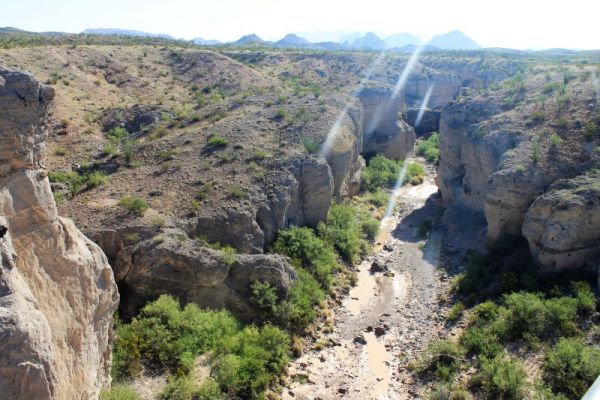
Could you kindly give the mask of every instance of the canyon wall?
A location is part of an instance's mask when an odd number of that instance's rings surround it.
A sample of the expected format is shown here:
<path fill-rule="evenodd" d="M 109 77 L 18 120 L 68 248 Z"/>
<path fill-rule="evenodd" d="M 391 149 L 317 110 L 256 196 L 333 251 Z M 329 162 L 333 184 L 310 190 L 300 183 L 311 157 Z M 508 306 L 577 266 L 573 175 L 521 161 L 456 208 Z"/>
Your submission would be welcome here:
<path fill-rule="evenodd" d="M 71 220 L 59 217 L 43 164 L 47 134 L 44 123 L 48 106 L 54 96 L 53 89 L 39 84 L 30 74 L 0 68 L 0 245 L 2 265 L 0 271 L 0 382 L 0 391 L 2 399 L 97 399 L 101 388 L 110 384 L 112 325 L 119 298 L 112 271 L 101 249 L 78 230 Z"/>

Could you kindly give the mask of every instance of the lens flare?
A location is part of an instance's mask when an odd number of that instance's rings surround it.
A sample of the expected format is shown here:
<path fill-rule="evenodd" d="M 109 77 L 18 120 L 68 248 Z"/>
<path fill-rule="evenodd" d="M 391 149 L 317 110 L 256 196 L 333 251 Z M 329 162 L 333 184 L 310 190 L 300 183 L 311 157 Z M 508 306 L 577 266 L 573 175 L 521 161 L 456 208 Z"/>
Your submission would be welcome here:
<path fill-rule="evenodd" d="M 413 70 L 419 57 L 422 50 L 422 46 L 417 46 L 408 61 L 398 79 L 393 91 L 392 100 L 396 98 L 400 93 L 404 87 L 408 78 Z"/>
<path fill-rule="evenodd" d="M 422 119 L 431 97 L 434 86 L 433 82 L 429 87 L 424 98 L 415 122 L 415 128 L 418 127 Z"/>
<path fill-rule="evenodd" d="M 336 138 L 342 125 L 344 118 L 352 105 L 352 101 L 348 101 L 342 111 L 338 115 L 334 123 L 328 133 L 325 141 L 321 148 L 319 155 L 321 157 L 326 157 L 329 153 L 330 149 Z M 387 53 L 384 49 L 376 56 L 365 73 L 359 84 L 354 88 L 353 92 L 360 92 L 365 84 L 371 77 L 376 68 L 380 66 L 384 59 Z"/>

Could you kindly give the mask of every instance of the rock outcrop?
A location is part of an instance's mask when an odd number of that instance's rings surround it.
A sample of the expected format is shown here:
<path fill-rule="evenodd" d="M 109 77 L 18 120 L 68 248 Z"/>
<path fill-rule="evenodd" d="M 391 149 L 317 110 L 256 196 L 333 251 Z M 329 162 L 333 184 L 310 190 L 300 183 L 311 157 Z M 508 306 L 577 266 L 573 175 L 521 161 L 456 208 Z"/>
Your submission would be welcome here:
<path fill-rule="evenodd" d="M 48 105 L 54 97 L 53 89 L 39 84 L 30 74 L 0 68 L 0 246 L 2 263 L 0 273 L 0 396 L 4 399 L 97 399 L 101 388 L 110 383 L 112 317 L 117 308 L 119 297 L 110 266 L 100 248 L 88 239 L 76 228 L 71 220 L 59 217 L 47 177 L 47 173 L 43 168 L 47 133 L 44 124 Z"/>
<path fill-rule="evenodd" d="M 528 240 L 533 258 L 547 272 L 580 267 L 588 260 L 600 257 L 600 173 L 591 173 L 571 179 L 560 180 L 552 184 L 547 191 L 536 199 L 527 211 L 522 230 L 524 237 Z"/>
<path fill-rule="evenodd" d="M 383 153 L 387 158 L 404 159 L 412 154 L 416 136 L 413 128 L 400 118 L 400 110 L 403 103 L 403 96 L 394 96 L 393 91 L 382 88 L 370 88 L 361 90 L 359 97 L 363 107 L 363 121 L 362 128 L 364 153 Z"/>
<path fill-rule="evenodd" d="M 437 181 L 446 209 L 444 216 L 450 242 L 461 249 L 474 248 L 483 249 L 486 240 L 496 240 L 506 236 L 523 236 L 528 240 L 533 259 L 541 270 L 548 272 L 580 267 L 597 256 L 598 241 L 594 181 L 598 181 L 597 175 L 574 178 L 597 167 L 600 160 L 590 149 L 594 143 L 583 135 L 580 121 L 569 122 L 566 116 L 561 118 L 572 128 L 562 134 L 563 139 L 556 134 L 550 134 L 555 127 L 553 122 L 547 127 L 526 117 L 534 110 L 535 105 L 526 102 L 521 108 L 511 109 L 501 102 L 506 93 L 484 94 L 452 103 L 443 110 L 440 122 L 440 162 Z M 573 112 L 573 119 L 582 117 L 594 106 L 584 101 L 592 95 L 592 88 L 581 83 L 573 91 L 585 93 L 571 103 L 573 110 L 585 110 L 580 114 Z M 522 92 L 533 98 L 543 85 L 538 85 L 532 89 L 524 88 Z M 546 114 L 552 112 L 548 105 Z"/>
<path fill-rule="evenodd" d="M 99 231 L 93 236 L 105 248 L 114 268 L 115 277 L 129 297 L 127 306 L 133 309 L 124 312 L 134 312 L 134 307 L 144 300 L 160 294 L 171 294 L 177 296 L 184 303 L 192 302 L 204 308 L 219 309 L 226 308 L 242 319 L 251 320 L 254 315 L 254 309 L 250 301 L 250 285 L 256 281 L 269 282 L 272 286 L 277 287 L 281 296 L 285 297 L 295 277 L 295 273 L 288 258 L 280 255 L 266 254 L 230 254 L 204 246 L 196 240 L 192 240 L 183 232 L 177 229 L 166 229 L 157 236 L 142 227 L 132 228 L 127 232 Z M 126 242 L 134 231 L 138 243 Z"/>

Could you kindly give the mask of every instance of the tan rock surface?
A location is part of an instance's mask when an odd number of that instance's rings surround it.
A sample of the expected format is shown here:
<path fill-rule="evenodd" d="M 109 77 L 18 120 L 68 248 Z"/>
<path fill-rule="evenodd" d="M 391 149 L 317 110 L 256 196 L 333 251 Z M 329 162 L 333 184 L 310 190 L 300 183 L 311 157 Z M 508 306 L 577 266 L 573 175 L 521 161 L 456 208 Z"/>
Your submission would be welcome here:
<path fill-rule="evenodd" d="M 110 266 L 100 248 L 84 236 L 70 220 L 59 217 L 47 177 L 46 171 L 42 169 L 47 134 L 43 125 L 48 105 L 54 95 L 53 90 L 38 83 L 30 74 L 0 68 L 0 212 L 2 264 L 0 274 L 0 389 L 3 399 L 97 399 L 100 390 L 110 382 L 112 316 L 116 309 L 119 297 Z"/>

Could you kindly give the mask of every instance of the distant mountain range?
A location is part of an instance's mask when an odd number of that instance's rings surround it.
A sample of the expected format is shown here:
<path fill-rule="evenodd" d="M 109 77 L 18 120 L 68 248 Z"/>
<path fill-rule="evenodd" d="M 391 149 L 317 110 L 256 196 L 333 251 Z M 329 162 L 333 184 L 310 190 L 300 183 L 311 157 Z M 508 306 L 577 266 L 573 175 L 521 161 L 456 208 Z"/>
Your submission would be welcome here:
<path fill-rule="evenodd" d="M 112 35 L 134 36 L 145 37 L 157 38 L 168 39 L 176 39 L 170 35 L 166 34 L 158 34 L 140 31 L 132 30 L 121 29 L 105 28 L 97 28 L 95 29 L 87 29 L 82 32 L 84 34 Z"/>
<path fill-rule="evenodd" d="M 297 34 L 291 33 L 286 35 L 278 41 L 268 41 L 264 40 L 254 33 L 246 35 L 234 41 L 223 43 L 215 39 L 208 40 L 198 37 L 191 40 L 194 44 L 203 45 L 221 45 L 238 46 L 261 45 L 286 48 L 303 48 L 337 50 L 368 50 L 401 49 L 411 46 L 423 45 L 420 38 L 410 33 L 399 33 L 389 36 L 384 39 L 371 32 L 364 34 L 355 32 L 342 34 L 337 41 L 312 42 Z M 429 42 L 425 44 L 429 51 L 442 50 L 469 50 L 481 48 L 476 42 L 459 31 L 454 31 L 441 35 L 437 35 Z M 155 38 L 174 39 L 171 35 L 150 33 L 142 31 L 110 28 L 100 28 L 96 29 L 87 29 L 81 32 L 85 34 L 118 35 L 135 36 Z M 319 35 L 325 37 L 328 35 Z"/>
<path fill-rule="evenodd" d="M 278 41 L 267 41 L 254 34 L 246 35 L 237 40 L 229 42 L 223 42 L 213 39 L 208 40 L 198 37 L 189 41 L 195 44 L 205 46 L 221 45 L 228 46 L 260 46 L 286 48 L 296 48 L 324 50 L 389 50 L 406 53 L 413 53 L 419 46 L 422 51 L 431 52 L 449 50 L 474 50 L 481 49 L 478 43 L 457 29 L 444 34 L 436 35 L 425 44 L 418 36 L 406 32 L 398 33 L 382 38 L 371 32 L 364 34 L 356 32 L 339 31 L 325 32 L 306 32 L 302 35 L 295 33 L 288 34 Z M 114 35 L 131 36 L 173 40 L 185 40 L 183 39 L 175 39 L 172 35 L 133 30 L 109 28 L 85 29 L 81 34 L 100 35 Z M 538 52 L 550 55 L 562 55 L 575 53 L 581 50 L 571 49 L 521 50 L 502 48 L 487 48 L 483 50 L 506 53 L 525 53 Z M 0 27 L 0 35 L 14 35 L 19 34 L 57 36 L 74 34 L 63 32 L 32 32 L 13 27 Z M 586 52 L 596 53 L 600 50 L 587 50 Z M 327 39 L 324 41 L 317 41 L 313 39 Z M 307 40 L 303 35 L 314 40 Z"/>

